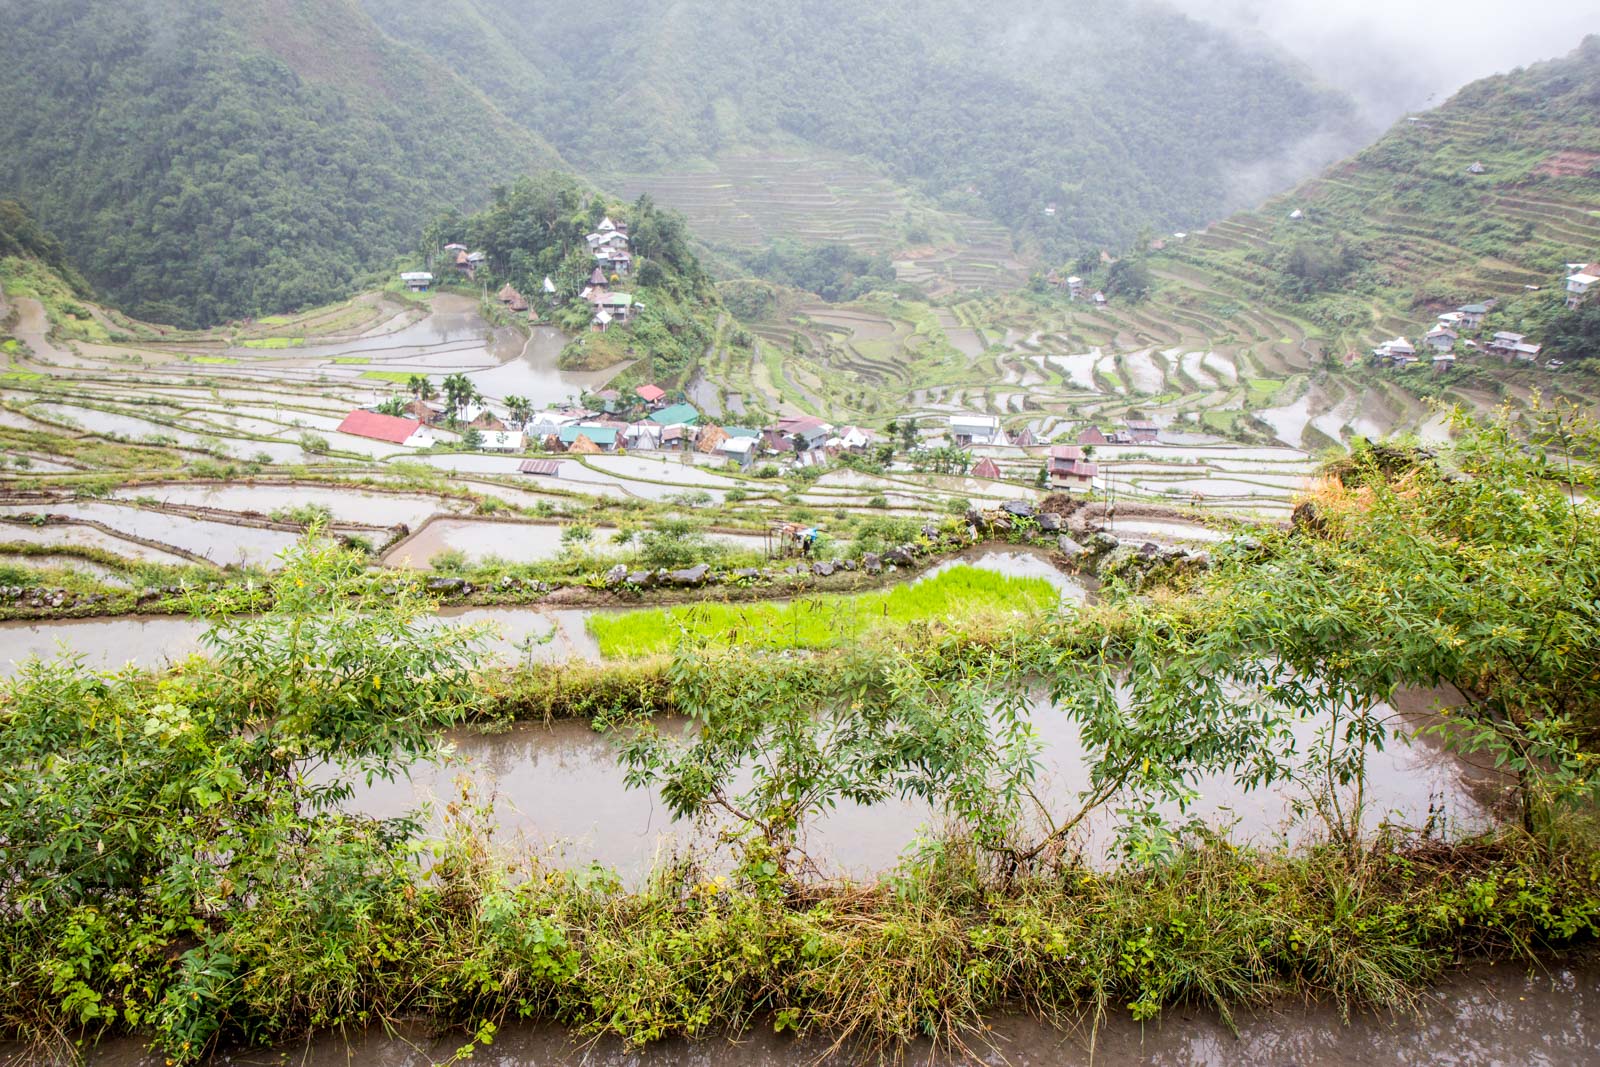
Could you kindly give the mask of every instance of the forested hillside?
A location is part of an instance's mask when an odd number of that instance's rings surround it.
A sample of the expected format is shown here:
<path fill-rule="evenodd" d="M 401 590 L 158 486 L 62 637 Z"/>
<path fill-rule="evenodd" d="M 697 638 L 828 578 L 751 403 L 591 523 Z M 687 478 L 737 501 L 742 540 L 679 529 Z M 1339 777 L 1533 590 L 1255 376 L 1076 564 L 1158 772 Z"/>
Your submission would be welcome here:
<path fill-rule="evenodd" d="M 1591 37 L 1568 57 L 1475 82 L 1438 108 L 1403 120 L 1371 147 L 1283 195 L 1170 247 L 1151 264 L 1166 280 L 1164 299 L 1219 306 L 1245 301 L 1284 309 L 1356 350 L 1385 337 L 1426 329 L 1438 311 L 1496 298 L 1496 327 L 1533 333 L 1562 314 L 1562 279 L 1569 263 L 1600 260 L 1600 37 Z"/>
<path fill-rule="evenodd" d="M 1131 241 L 1141 229 L 1195 224 L 1240 204 L 1242 172 L 1285 156 L 1305 137 L 1343 121 L 1344 101 L 1311 85 L 1304 73 L 1152 3 L 1076 0 L 1069 5 L 993 5 L 964 0 L 932 6 L 897 0 L 870 5 L 834 0 L 795 5 L 731 5 L 719 0 L 646 0 L 609 14 L 602 27 L 574 0 L 454 0 L 434 7 L 362 0 L 385 29 L 429 49 L 484 86 L 518 118 L 550 137 L 570 158 L 593 171 L 648 170 L 746 145 L 792 141 L 859 154 L 936 196 L 946 206 L 996 218 L 1047 249 L 1061 252 Z"/>
<path fill-rule="evenodd" d="M 447 206 L 476 207 L 495 183 L 558 159 L 546 141 L 502 116 L 477 90 L 419 51 L 386 38 L 351 0 L 199 0 L 0 0 L 0 195 L 24 200 L 103 296 L 142 318 L 191 326 L 312 304 L 346 294 L 359 277 L 414 245 L 421 222 Z"/>

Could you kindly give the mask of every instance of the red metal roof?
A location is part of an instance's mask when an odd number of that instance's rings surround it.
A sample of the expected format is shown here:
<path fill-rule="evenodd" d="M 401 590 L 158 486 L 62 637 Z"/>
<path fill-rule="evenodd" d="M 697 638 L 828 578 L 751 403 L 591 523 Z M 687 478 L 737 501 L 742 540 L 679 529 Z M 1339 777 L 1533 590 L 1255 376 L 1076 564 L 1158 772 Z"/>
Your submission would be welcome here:
<path fill-rule="evenodd" d="M 402 444 L 421 428 L 421 424 L 414 420 L 357 409 L 348 414 L 338 427 L 338 432 L 366 438 Z"/>
<path fill-rule="evenodd" d="M 664 390 L 653 384 L 647 384 L 636 389 L 636 394 L 642 399 L 651 403 L 664 398 L 666 394 Z"/>
<path fill-rule="evenodd" d="M 1050 449 L 1050 458 L 1058 460 L 1080 460 L 1085 457 L 1082 449 L 1074 445 L 1057 445 Z"/>

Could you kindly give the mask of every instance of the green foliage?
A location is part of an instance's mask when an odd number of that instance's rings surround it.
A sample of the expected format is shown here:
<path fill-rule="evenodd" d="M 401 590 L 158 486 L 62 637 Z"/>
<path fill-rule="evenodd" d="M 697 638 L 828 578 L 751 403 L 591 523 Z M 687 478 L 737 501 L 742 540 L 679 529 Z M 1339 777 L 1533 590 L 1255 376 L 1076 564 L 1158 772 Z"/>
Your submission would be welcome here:
<path fill-rule="evenodd" d="M 0 53 L 0 188 L 16 191 L 48 219 L 77 266 L 110 301 L 147 320 L 192 327 L 323 303 L 346 295 L 368 271 L 387 267 L 412 242 L 419 218 L 480 199 L 492 182 L 556 158 L 538 136 L 486 107 L 474 88 L 416 51 L 387 40 L 351 2 L 275 5 L 186 4 L 157 0 L 131 5 L 98 0 L 71 1 L 10 11 Z"/>
<path fill-rule="evenodd" d="M 74 662 L 28 664 L 4 689 L 5 727 L 0 733 L 0 851 L 10 875 L 4 892 L 9 915 L 0 944 L 14 981 L 0 999 L 8 1026 L 73 1027 L 146 1026 L 175 1060 L 197 1060 L 245 989 L 234 984 L 243 944 L 270 927 L 276 908 L 327 935 L 347 926 L 372 897 L 406 880 L 404 855 L 391 844 L 409 824 L 365 828 L 331 810 L 350 793 L 349 773 L 391 777 L 431 746 L 431 730 L 472 707 L 468 671 L 479 638 L 476 631 L 417 629 L 414 620 L 428 606 L 406 591 L 394 597 L 374 597 L 360 558 L 308 539 L 271 581 L 269 614 L 237 614 L 257 601 L 194 601 L 216 623 L 204 639 L 215 660 L 164 680 L 93 675 Z"/>
<path fill-rule="evenodd" d="M 450 13 L 368 0 L 367 8 L 391 32 L 440 54 L 459 72 L 480 81 L 540 131 L 552 131 L 566 157 L 597 168 L 647 170 L 787 137 L 872 159 L 903 181 L 930 191 L 941 203 L 997 218 L 1054 254 L 1130 242 L 1141 227 L 1217 216 L 1239 166 L 1271 159 L 1342 111 L 1342 103 L 1278 60 L 1170 11 L 1151 9 L 1132 19 L 1121 4 L 1098 1 L 1075 6 L 1067 29 L 1044 9 L 1019 11 L 964 0 L 931 8 L 901 0 L 866 8 L 844 1 L 730 10 L 706 0 L 685 4 L 654 0 L 634 5 L 607 28 L 612 47 L 595 52 L 583 27 L 589 11 L 571 0 L 526 9 L 507 0 L 456 0 Z M 593 92 L 594 84 L 650 86 L 620 106 L 612 94 Z M 1043 214 L 1050 201 L 1061 201 L 1056 216 Z"/>
<path fill-rule="evenodd" d="M 794 241 L 785 239 L 775 242 L 764 251 L 743 256 L 744 265 L 757 276 L 812 292 L 830 302 L 851 301 L 873 290 L 893 288 L 896 280 L 894 268 L 887 254 L 869 255 L 856 251 L 842 242 L 808 247 Z"/>

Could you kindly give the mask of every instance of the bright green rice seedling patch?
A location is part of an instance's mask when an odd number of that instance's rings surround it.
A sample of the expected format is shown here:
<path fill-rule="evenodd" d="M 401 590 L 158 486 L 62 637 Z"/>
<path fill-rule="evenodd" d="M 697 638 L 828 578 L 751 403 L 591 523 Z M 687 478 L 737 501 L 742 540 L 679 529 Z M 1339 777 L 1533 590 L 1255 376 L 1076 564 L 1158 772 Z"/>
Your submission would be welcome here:
<path fill-rule="evenodd" d="M 364 365 L 373 362 L 370 358 L 358 356 L 342 356 L 333 358 L 332 363 L 336 365 Z"/>
<path fill-rule="evenodd" d="M 360 378 L 402 384 L 407 384 L 412 376 L 412 373 L 396 371 L 366 371 L 360 375 Z"/>
<path fill-rule="evenodd" d="M 250 339 L 242 342 L 244 347 L 255 349 L 278 350 L 304 346 L 304 338 L 276 337 Z"/>
<path fill-rule="evenodd" d="M 669 651 L 685 637 L 723 644 L 775 648 L 824 648 L 836 646 L 870 631 L 939 619 L 968 619 L 1011 612 L 1040 613 L 1058 600 L 1051 583 L 1039 578 L 1014 578 L 962 564 L 927 580 L 884 591 L 852 596 L 824 594 L 783 603 L 709 604 L 590 617 L 587 626 L 606 658 L 631 658 Z"/>
<path fill-rule="evenodd" d="M 216 356 L 196 356 L 190 357 L 189 362 L 205 365 L 221 365 L 238 364 L 238 360 L 230 357 Z"/>

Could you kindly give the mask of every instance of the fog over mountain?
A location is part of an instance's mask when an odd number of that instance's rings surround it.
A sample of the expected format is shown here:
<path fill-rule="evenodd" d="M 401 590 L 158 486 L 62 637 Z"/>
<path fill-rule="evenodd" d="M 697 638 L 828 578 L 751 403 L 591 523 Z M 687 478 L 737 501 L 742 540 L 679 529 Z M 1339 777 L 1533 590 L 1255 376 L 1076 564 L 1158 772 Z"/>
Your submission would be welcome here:
<path fill-rule="evenodd" d="M 1173 7 L 1246 38 L 1265 38 L 1302 61 L 1326 82 L 1355 98 L 1371 128 L 1385 127 L 1407 111 L 1439 103 L 1471 80 L 1570 53 L 1587 33 L 1600 33 L 1600 3 L 1518 4 L 1503 0 L 1288 0 L 1168 0 Z"/>

